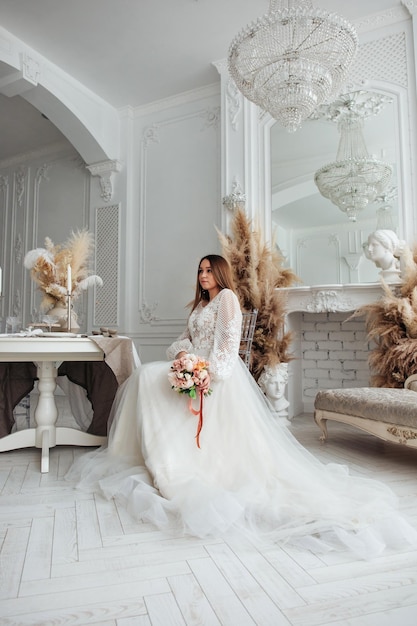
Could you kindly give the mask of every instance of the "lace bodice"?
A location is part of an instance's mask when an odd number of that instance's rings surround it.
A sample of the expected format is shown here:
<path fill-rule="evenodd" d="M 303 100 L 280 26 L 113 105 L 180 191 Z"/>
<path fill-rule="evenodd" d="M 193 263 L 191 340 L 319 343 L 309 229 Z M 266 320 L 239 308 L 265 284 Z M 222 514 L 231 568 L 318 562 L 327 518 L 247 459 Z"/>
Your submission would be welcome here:
<path fill-rule="evenodd" d="M 210 363 L 209 370 L 213 380 L 221 380 L 226 378 L 230 375 L 238 357 L 241 333 L 242 316 L 239 302 L 235 294 L 230 289 L 222 289 L 216 297 L 205 306 L 200 303 L 189 316 L 187 328 L 167 350 L 167 358 L 172 361 L 181 350 L 207 357 Z"/>

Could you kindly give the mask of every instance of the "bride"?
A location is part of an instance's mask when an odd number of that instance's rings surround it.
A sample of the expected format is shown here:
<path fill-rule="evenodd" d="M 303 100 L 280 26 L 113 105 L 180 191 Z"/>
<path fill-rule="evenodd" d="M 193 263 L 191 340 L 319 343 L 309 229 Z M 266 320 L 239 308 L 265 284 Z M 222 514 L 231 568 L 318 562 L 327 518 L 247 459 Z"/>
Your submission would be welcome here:
<path fill-rule="evenodd" d="M 207 255 L 199 262 L 195 297 L 186 330 L 166 351 L 170 361 L 190 353 L 208 359 L 211 393 L 204 396 L 203 424 L 197 441 L 198 418 L 190 411 L 188 397 L 173 390 L 168 377 L 171 363 L 157 362 L 141 365 L 119 389 L 113 405 L 107 446 L 82 456 L 77 460 L 67 476 L 78 481 L 79 486 L 98 489 L 108 498 L 115 497 L 135 517 L 170 531 L 203 537 L 240 531 L 272 540 L 290 540 L 318 550 L 347 546 L 365 559 L 376 555 L 387 546 L 402 540 L 417 542 L 417 533 L 396 511 L 395 495 L 384 484 L 368 479 L 350 476 L 347 467 L 334 464 L 324 465 L 299 444 L 286 427 L 275 420 L 263 394 L 238 355 L 241 329 L 241 312 L 227 261 L 219 255 Z"/>

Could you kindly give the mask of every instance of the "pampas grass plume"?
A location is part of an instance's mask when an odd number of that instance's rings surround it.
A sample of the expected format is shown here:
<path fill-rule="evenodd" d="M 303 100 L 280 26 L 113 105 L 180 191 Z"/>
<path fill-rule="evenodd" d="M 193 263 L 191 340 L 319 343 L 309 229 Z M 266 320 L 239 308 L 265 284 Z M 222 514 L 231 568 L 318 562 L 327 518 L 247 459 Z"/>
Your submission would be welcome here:
<path fill-rule="evenodd" d="M 60 303 L 66 306 L 67 286 L 67 266 L 71 266 L 72 290 L 73 299 L 77 298 L 81 292 L 91 286 L 102 286 L 103 282 L 99 276 L 92 275 L 89 268 L 94 248 L 94 237 L 86 228 L 72 233 L 65 243 L 61 245 L 55 245 L 49 237 L 45 237 L 45 248 L 37 248 L 28 252 L 24 259 L 24 266 L 31 271 L 31 276 L 43 293 L 43 298 L 41 302 L 41 310 L 46 311 Z"/>
<path fill-rule="evenodd" d="M 369 356 L 368 361 L 371 371 L 370 385 L 381 387 L 403 387 L 407 377 L 417 372 L 417 246 L 412 249 L 406 247 L 401 256 L 401 284 L 392 288 L 381 280 L 383 295 L 379 301 L 364 306 L 358 309 L 350 318 L 364 316 L 368 340 L 374 343 Z"/>
<path fill-rule="evenodd" d="M 273 367 L 281 362 L 288 362 L 293 358 L 290 352 L 291 334 L 284 331 L 286 312 L 286 298 L 277 288 L 290 286 L 300 281 L 290 268 L 283 269 L 284 257 L 263 242 L 260 233 L 252 228 L 251 222 L 243 210 L 236 210 L 231 225 L 232 236 L 217 231 L 223 254 L 230 264 L 237 294 L 243 310 L 259 309 L 252 349 L 250 368 L 256 381 L 266 365 Z"/>

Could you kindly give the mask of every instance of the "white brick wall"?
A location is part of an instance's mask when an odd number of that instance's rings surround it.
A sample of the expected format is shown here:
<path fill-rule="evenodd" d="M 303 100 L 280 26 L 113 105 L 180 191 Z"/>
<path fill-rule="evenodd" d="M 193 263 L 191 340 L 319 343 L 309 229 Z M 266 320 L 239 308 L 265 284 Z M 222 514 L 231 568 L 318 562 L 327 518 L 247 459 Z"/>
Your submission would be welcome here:
<path fill-rule="evenodd" d="M 303 401 L 306 410 L 312 411 L 315 396 L 318 390 L 325 389 L 348 387 L 363 387 L 369 385 L 369 370 L 367 362 L 370 346 L 367 340 L 364 321 L 358 319 L 346 321 L 350 313 L 302 313 L 301 326 L 301 346 Z"/>

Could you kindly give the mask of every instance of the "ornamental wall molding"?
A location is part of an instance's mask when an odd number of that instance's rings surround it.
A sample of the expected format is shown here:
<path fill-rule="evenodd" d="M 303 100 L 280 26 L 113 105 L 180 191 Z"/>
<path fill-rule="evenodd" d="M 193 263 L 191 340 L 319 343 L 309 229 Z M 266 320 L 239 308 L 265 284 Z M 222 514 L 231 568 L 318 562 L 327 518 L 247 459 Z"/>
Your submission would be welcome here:
<path fill-rule="evenodd" d="M 38 158 L 44 158 L 54 154 L 75 152 L 74 148 L 66 141 L 60 141 L 48 145 L 39 149 L 28 151 L 6 159 L 0 160 L 0 169 L 5 169 L 11 167 L 15 167 Z"/>
<path fill-rule="evenodd" d="M 159 134 L 160 126 L 154 123 L 153 125 L 146 127 L 143 132 L 142 139 L 142 144 L 144 148 L 148 147 L 150 143 L 159 143 L 160 141 Z"/>
<path fill-rule="evenodd" d="M 140 177 L 139 186 L 140 190 L 139 209 L 139 248 L 140 254 L 138 280 L 138 311 L 141 323 L 162 326 L 166 324 L 177 324 L 180 320 L 158 316 L 154 314 L 161 303 L 155 301 L 152 305 L 147 304 L 151 298 L 147 298 L 147 279 L 146 266 L 147 250 L 150 245 L 147 236 L 148 193 L 148 180 L 149 160 L 154 157 L 153 151 L 147 150 L 151 143 L 161 146 L 165 138 L 164 131 L 174 127 L 178 127 L 178 133 L 182 132 L 181 124 L 185 122 L 197 123 L 203 117 L 206 121 L 208 114 L 211 121 L 210 127 L 215 128 L 214 122 L 220 119 L 220 108 L 196 108 L 192 111 L 181 115 L 168 116 L 157 124 L 145 127 L 142 134 L 140 161 Z"/>
<path fill-rule="evenodd" d="M 347 114 L 354 113 L 363 119 L 377 115 L 387 105 L 393 103 L 393 98 L 387 95 L 363 89 L 346 92 L 336 98 L 333 102 L 324 104 L 319 106 L 309 119 L 316 120 L 320 119 L 330 122 L 338 123 L 340 119 Z"/>
<path fill-rule="evenodd" d="M 22 237 L 20 233 L 18 233 L 15 238 L 14 251 L 14 256 L 16 264 L 20 264 L 23 254 L 23 242 Z"/>
<path fill-rule="evenodd" d="M 41 182 L 49 180 L 47 176 L 48 171 L 52 164 L 44 163 L 37 170 L 35 176 L 33 191 L 33 204 L 32 208 L 33 218 L 33 224 L 37 225 L 39 222 L 39 195 Z M 37 233 L 34 228 L 32 239 L 32 245 L 34 248 L 37 237 Z M 33 281 L 31 281 L 31 295 L 32 303 L 34 302 L 34 298 Z"/>
<path fill-rule="evenodd" d="M 306 307 L 307 312 L 317 313 L 324 312 L 346 312 L 352 310 L 352 302 L 346 295 L 335 290 L 328 290 L 324 289 L 313 292 L 309 302 L 307 302 Z"/>
<path fill-rule="evenodd" d="M 21 292 L 19 288 L 16 288 L 14 292 L 13 303 L 13 316 L 15 317 L 19 317 L 21 320 L 22 314 L 22 301 Z"/>
<path fill-rule="evenodd" d="M 341 284 L 328 285 L 306 286 L 287 288 L 281 288 L 279 293 L 286 293 L 286 305 L 287 315 L 305 312 L 310 313 L 331 312 L 333 313 L 354 311 L 364 305 L 378 301 L 384 295 L 380 281 L 375 283 Z"/>
<path fill-rule="evenodd" d="M 98 176 L 101 190 L 100 196 L 105 202 L 109 202 L 113 196 L 113 190 L 112 177 L 114 173 L 119 173 L 121 170 L 121 163 L 117 160 L 109 160 L 85 166 L 92 176 Z"/>
<path fill-rule="evenodd" d="M 38 186 L 41 180 L 49 181 L 48 175 L 48 170 L 52 167 L 52 163 L 44 163 L 38 168 L 37 169 L 35 175 L 35 185 Z"/>
<path fill-rule="evenodd" d="M 15 194 L 16 206 L 22 207 L 23 203 L 24 194 L 25 192 L 26 172 L 24 168 L 19 168 L 15 173 Z"/>
<path fill-rule="evenodd" d="M 406 7 L 410 14 L 410 15 L 414 15 L 417 11 L 417 0 L 402 0 L 402 4 Z"/>
<path fill-rule="evenodd" d="M 5 192 L 8 190 L 9 186 L 9 177 L 6 175 L 1 175 L 0 178 L 0 190 L 4 192 Z"/>
<path fill-rule="evenodd" d="M 220 107 L 211 107 L 201 112 L 200 116 L 203 120 L 203 125 L 201 130 L 209 129 L 210 128 L 217 129 L 219 125 L 220 119 Z"/>
<path fill-rule="evenodd" d="M 159 100 L 152 103 L 134 108 L 132 112 L 134 118 L 141 117 L 151 114 L 171 109 L 175 107 L 179 107 L 201 100 L 215 96 L 219 96 L 220 92 L 220 86 L 217 82 L 216 83 L 189 91 L 164 99 Z"/>
<path fill-rule="evenodd" d="M 147 324 L 151 324 L 151 323 L 159 320 L 160 318 L 153 314 L 157 308 L 159 303 L 157 301 L 151 306 L 148 305 L 146 301 L 143 301 L 140 308 L 140 318 L 142 323 Z"/>
<path fill-rule="evenodd" d="M 360 261 L 363 255 L 361 251 L 356 253 L 351 253 L 345 254 L 342 258 L 344 259 L 351 271 L 357 271 L 359 266 Z"/>
<path fill-rule="evenodd" d="M 212 62 L 212 64 L 217 70 L 219 74 L 228 74 L 228 63 L 227 58 L 222 58 L 222 59 Z"/>
<path fill-rule="evenodd" d="M 38 60 L 33 57 L 27 53 L 23 53 L 21 56 L 22 69 L 23 77 L 34 86 L 37 86 L 41 76 L 41 66 Z"/>
<path fill-rule="evenodd" d="M 226 91 L 226 95 L 227 105 L 230 123 L 231 127 L 235 132 L 237 129 L 237 119 L 240 111 L 242 107 L 242 96 L 232 78 L 227 81 Z"/>
<path fill-rule="evenodd" d="M 303 255 L 303 251 L 308 248 L 308 243 L 317 240 L 316 234 L 311 236 L 304 236 L 297 239 L 296 246 L 296 265 L 295 270 L 296 274 L 302 274 L 303 260 L 305 263 L 305 255 Z M 341 243 L 339 235 L 336 233 L 332 232 L 327 234 L 326 238 L 327 240 L 327 245 L 335 248 L 336 256 L 335 255 L 337 273 L 336 280 L 341 281 L 341 266 L 340 262 L 341 256 Z"/>
<path fill-rule="evenodd" d="M 368 32 L 374 30 L 405 20 L 409 17 L 409 9 L 402 6 L 398 6 L 384 11 L 372 14 L 354 21 L 354 25 L 357 32 L 360 33 Z"/>
<path fill-rule="evenodd" d="M 27 52 L 24 52 L 19 55 L 20 59 L 20 69 L 12 72 L 0 79 L 0 93 L 8 97 L 12 97 L 23 94 L 25 92 L 37 86 L 41 75 L 41 66 L 39 61 L 32 55 Z"/>
<path fill-rule="evenodd" d="M 211 63 L 217 70 L 225 86 L 225 96 L 227 113 L 228 115 L 231 128 L 235 131 L 237 130 L 237 117 L 242 108 L 243 97 L 229 73 L 227 59 L 225 58 L 218 61 Z"/>

